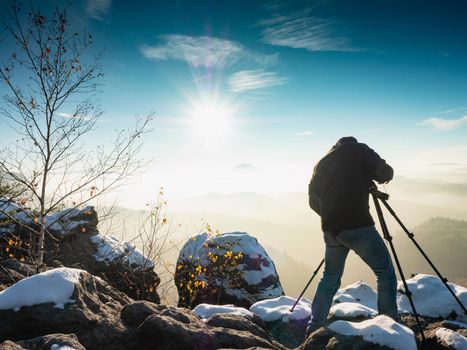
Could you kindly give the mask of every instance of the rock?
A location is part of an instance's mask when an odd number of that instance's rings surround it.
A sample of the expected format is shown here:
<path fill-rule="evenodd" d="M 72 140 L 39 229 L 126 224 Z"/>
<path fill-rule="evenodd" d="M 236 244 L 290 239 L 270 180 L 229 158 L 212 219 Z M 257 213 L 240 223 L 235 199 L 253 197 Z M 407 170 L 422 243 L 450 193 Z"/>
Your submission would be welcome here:
<path fill-rule="evenodd" d="M 121 242 L 109 235 L 101 235 L 97 228 L 98 216 L 93 206 L 88 206 L 83 209 L 75 208 L 69 208 L 50 214 L 45 217 L 47 232 L 45 239 L 44 265 L 42 270 L 63 265 L 86 270 L 93 274 L 102 278 L 112 285 L 132 298 L 149 300 L 158 303 L 160 299 L 156 289 L 160 283 L 160 278 L 154 270 L 154 263 L 146 257 L 132 244 L 128 242 Z M 38 214 L 19 204 L 0 198 L 0 220 L 14 218 L 0 223 L 0 259 L 9 260 L 13 259 L 33 265 L 34 247 L 40 227 L 37 223 Z M 11 285 L 18 277 L 10 277 L 11 271 L 0 270 L 0 289 L 4 285 Z"/>
<path fill-rule="evenodd" d="M 237 348 L 244 348 L 259 346 L 271 349 L 282 349 L 260 325 L 261 321 L 254 317 L 250 319 L 242 316 L 216 314 L 204 322 L 200 319 L 190 310 L 183 308 L 159 305 L 144 301 L 137 301 L 124 307 L 121 313 L 121 317 L 124 324 L 135 329 L 133 339 L 137 339 L 136 348 L 152 349 L 157 342 L 159 349 L 216 349 L 224 347 Z"/>
<path fill-rule="evenodd" d="M 4 284 L 5 288 L 12 285 L 18 281 L 26 277 L 36 274 L 36 268 L 29 263 L 20 261 L 15 259 L 5 259 L 1 261 L 0 276 L 0 284 Z"/>
<path fill-rule="evenodd" d="M 157 287 L 160 282 L 160 278 L 154 270 L 154 264 L 148 265 L 144 270 L 136 266 L 132 266 L 126 256 L 131 253 L 128 247 L 126 251 L 117 245 L 113 249 L 109 244 L 106 251 L 109 257 L 112 256 L 112 259 L 101 259 L 102 255 L 99 255 L 99 244 L 102 240 L 100 234 L 91 235 L 87 233 L 71 234 L 63 238 L 59 243 L 59 254 L 57 259 L 63 262 L 65 266 L 77 267 L 88 271 L 94 275 L 101 277 L 114 287 L 123 292 L 133 299 L 143 299 L 158 303 L 161 301 L 157 292 Z M 113 239 L 110 241 L 120 244 L 130 247 L 130 246 Z M 138 251 L 137 254 L 143 256 Z"/>
<path fill-rule="evenodd" d="M 427 341 L 428 350 L 433 350 L 438 349 L 442 350 L 461 349 L 467 349 L 467 330 L 464 325 L 458 323 L 446 321 L 443 321 L 430 324 L 424 333 Z"/>
<path fill-rule="evenodd" d="M 216 314 L 207 319 L 204 324 L 214 327 L 220 327 L 227 328 L 240 331 L 246 331 L 254 335 L 264 339 L 273 340 L 272 336 L 268 333 L 266 325 L 263 320 L 256 315 L 250 316 L 244 316 L 229 314 Z"/>
<path fill-rule="evenodd" d="M 347 336 L 336 333 L 323 327 L 314 332 L 306 339 L 305 343 L 300 346 L 297 350 L 398 350 L 377 344 L 368 342 L 359 336 Z"/>
<path fill-rule="evenodd" d="M 27 340 L 22 340 L 14 342 L 7 341 L 0 345 L 0 350 L 5 350 L 28 349 L 59 350 L 63 347 L 69 347 L 66 349 L 81 350 L 86 350 L 79 342 L 75 334 L 52 334 L 39 337 Z"/>
<path fill-rule="evenodd" d="M 22 307 L 19 311 L 9 310 L 0 310 L 0 341 L 9 340 L 18 340 L 32 338 L 53 333 L 73 333 L 77 335 L 81 344 L 88 349 L 122 349 L 121 341 L 128 336 L 126 328 L 120 320 L 120 312 L 123 306 L 132 301 L 126 295 L 114 289 L 101 279 L 82 270 L 79 274 L 79 282 L 75 284 L 71 297 L 75 301 L 64 304 L 62 309 L 55 307 L 54 303 L 44 303 L 36 305 Z"/>
<path fill-rule="evenodd" d="M 258 315 L 265 323 L 267 328 L 278 342 L 289 348 L 294 348 L 300 345 L 304 340 L 307 326 L 310 319 L 311 309 L 311 302 L 305 298 L 301 299 L 292 312 L 290 311 L 296 300 L 287 296 L 282 296 L 277 298 L 260 301 L 254 304 L 250 307 L 250 311 Z"/>
<path fill-rule="evenodd" d="M 244 232 L 230 232 L 232 233 L 212 234 L 204 233 L 196 236 L 187 241 L 180 252 L 175 273 L 175 280 L 179 296 L 179 305 L 192 308 L 199 304 L 204 303 L 222 305 L 228 304 L 248 308 L 257 301 L 280 296 L 284 294 L 278 275 L 273 262 L 264 249 L 255 238 Z"/>

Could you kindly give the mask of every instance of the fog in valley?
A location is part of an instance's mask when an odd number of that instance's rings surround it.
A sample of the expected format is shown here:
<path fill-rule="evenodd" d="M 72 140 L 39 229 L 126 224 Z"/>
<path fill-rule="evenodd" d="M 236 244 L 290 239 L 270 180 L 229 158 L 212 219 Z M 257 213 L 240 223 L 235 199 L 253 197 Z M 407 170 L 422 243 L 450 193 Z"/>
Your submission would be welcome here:
<path fill-rule="evenodd" d="M 164 215 L 171 225 L 173 234 L 165 244 L 176 246 L 162 257 L 170 272 L 161 272 L 162 278 L 171 279 L 170 273 L 174 268 L 179 250 L 188 238 L 205 230 L 205 224 L 209 224 L 213 231 L 217 230 L 221 232 L 242 231 L 247 232 L 256 237 L 265 248 L 274 261 L 284 288 L 287 295 L 297 296 L 325 254 L 319 217 L 308 206 L 308 199 L 306 191 L 302 193 L 264 194 L 250 192 L 227 194 L 215 193 L 188 198 L 171 200 L 168 193 Z M 389 203 L 426 252 L 443 275 L 453 282 L 467 285 L 467 274 L 465 269 L 467 265 L 467 197 L 467 185 L 431 181 L 413 180 L 399 177 L 381 189 L 386 191 L 391 195 Z M 407 278 L 414 273 L 434 273 L 410 240 L 386 210 L 385 216 Z M 134 239 L 141 215 L 148 215 L 145 211 L 121 208 L 112 222 L 111 232 L 127 239 Z M 371 271 L 354 253 L 350 251 L 341 285 L 351 284 L 361 279 L 375 288 L 375 280 Z M 304 296 L 311 298 L 321 275 L 319 273 Z M 176 301 L 176 291 L 173 287 L 171 300 Z M 377 219 L 371 200 L 370 201 L 373 218 Z M 140 245 L 140 241 L 135 238 L 135 244 Z M 378 221 L 377 228 L 381 232 Z M 158 233 L 164 235 L 165 230 Z"/>

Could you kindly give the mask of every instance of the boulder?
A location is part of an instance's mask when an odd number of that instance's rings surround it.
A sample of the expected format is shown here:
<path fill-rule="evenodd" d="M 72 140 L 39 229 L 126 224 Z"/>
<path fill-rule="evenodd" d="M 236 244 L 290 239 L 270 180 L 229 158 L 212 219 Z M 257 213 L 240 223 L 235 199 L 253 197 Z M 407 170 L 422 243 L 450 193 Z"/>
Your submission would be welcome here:
<path fill-rule="evenodd" d="M 51 350 L 69 349 L 78 350 L 86 350 L 79 342 L 75 334 L 53 334 L 42 336 L 27 340 L 22 340 L 14 342 L 10 341 L 7 341 L 1 344 L 0 345 L 0 350 L 20 350 L 24 349 Z"/>
<path fill-rule="evenodd" d="M 282 296 L 277 298 L 260 301 L 254 304 L 250 307 L 250 311 L 259 316 L 264 321 L 267 328 L 278 342 L 289 348 L 294 348 L 300 345 L 304 341 L 307 326 L 310 319 L 311 309 L 311 302 L 305 298 L 301 299 L 292 312 L 290 311 L 296 300 L 287 296 Z"/>
<path fill-rule="evenodd" d="M 137 340 L 136 347 L 143 349 L 152 349 L 157 342 L 157 349 L 203 349 L 236 348 L 262 347 L 270 349 L 283 349 L 280 345 L 275 342 L 267 332 L 251 319 L 237 315 L 223 315 L 217 314 L 209 318 L 204 322 L 189 309 L 154 304 L 146 301 L 138 301 L 124 307 L 121 314 L 124 324 L 135 329 L 133 340 Z"/>
<path fill-rule="evenodd" d="M 356 350 L 371 349 L 417 350 L 417 346 L 414 333 L 407 327 L 398 323 L 386 316 L 381 315 L 372 319 L 360 322 L 338 321 L 332 323 L 326 328 L 321 328 L 310 335 L 300 349 L 325 349 L 329 350 L 342 349 Z"/>
<path fill-rule="evenodd" d="M 248 308 L 257 301 L 277 297 L 284 294 L 276 269 L 272 260 L 255 238 L 244 232 L 233 232 L 218 234 L 204 233 L 189 239 L 183 247 L 178 257 L 175 275 L 175 280 L 179 296 L 179 305 L 192 308 L 199 304 L 203 303 L 223 305 L 228 304 Z"/>
<path fill-rule="evenodd" d="M 425 335 L 427 343 L 428 350 L 433 350 L 438 349 L 442 350 L 461 349 L 467 349 L 467 325 L 462 323 L 446 321 L 443 321 L 430 324 L 425 331 Z"/>
<path fill-rule="evenodd" d="M 134 299 L 143 299 L 158 303 L 161 301 L 156 289 L 160 283 L 160 278 L 154 270 L 154 263 L 140 252 L 132 243 L 120 241 L 110 235 L 100 234 L 97 228 L 98 217 L 94 207 L 88 206 L 83 209 L 73 208 L 68 208 L 46 216 L 47 233 L 45 239 L 44 265 L 42 270 L 52 267 L 65 266 L 83 269 L 104 279 L 113 286 Z M 34 262 L 30 253 L 39 232 L 36 213 L 18 204 L 0 198 L 0 219 L 6 219 L 0 226 L 0 260 L 17 260 L 33 266 Z M 17 266 L 7 271 L 0 268 L 0 291 L 18 280 L 15 271 L 26 276 L 31 274 L 23 273 Z"/>
<path fill-rule="evenodd" d="M 298 349 L 299 350 L 400 350 L 398 349 L 394 349 L 386 346 L 373 343 L 366 341 L 360 336 L 348 336 L 339 334 L 323 327 L 312 333 Z"/>
<path fill-rule="evenodd" d="M 120 312 L 123 306 L 131 301 L 126 295 L 112 288 L 100 278 L 93 276 L 86 271 L 67 268 L 61 268 L 52 270 L 24 279 L 0 293 L 0 341 L 9 340 L 13 341 L 32 338 L 54 333 L 73 333 L 77 335 L 81 344 L 88 349 L 123 349 L 121 342 L 124 338 L 128 338 L 128 331 L 120 319 Z"/>

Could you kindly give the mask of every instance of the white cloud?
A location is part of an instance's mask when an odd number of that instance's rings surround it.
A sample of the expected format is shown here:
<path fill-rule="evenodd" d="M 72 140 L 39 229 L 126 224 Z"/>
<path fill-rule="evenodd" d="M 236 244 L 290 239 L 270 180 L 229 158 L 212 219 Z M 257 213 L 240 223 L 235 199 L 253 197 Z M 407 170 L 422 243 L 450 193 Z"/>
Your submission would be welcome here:
<path fill-rule="evenodd" d="M 432 127 L 438 130 L 452 130 L 460 127 L 467 124 L 467 115 L 457 119 L 446 119 L 434 117 L 426 119 L 421 122 L 422 125 L 427 125 Z"/>
<path fill-rule="evenodd" d="M 285 83 L 289 79 L 282 77 L 280 77 L 274 72 L 265 71 L 261 69 L 257 70 L 245 70 L 239 71 L 233 74 L 228 78 L 227 83 L 232 91 L 237 92 L 252 90 L 261 89 L 272 86 L 281 85 Z"/>
<path fill-rule="evenodd" d="M 309 51 L 362 51 L 352 46 L 348 38 L 335 35 L 335 27 L 332 21 L 313 16 L 312 17 L 310 9 L 286 15 L 278 14 L 273 15 L 270 19 L 264 20 L 258 23 L 263 28 L 262 35 L 262 40 L 271 45 L 305 49 Z"/>
<path fill-rule="evenodd" d="M 314 133 L 314 131 L 302 131 L 304 132 L 299 132 L 294 135 L 298 136 L 306 136 L 313 135 Z"/>
<path fill-rule="evenodd" d="M 227 65 L 231 65 L 241 59 L 245 59 L 252 60 L 262 65 L 269 65 L 275 63 L 278 58 L 277 54 L 269 55 L 260 54 L 249 50 L 239 43 L 234 41 L 220 38 L 205 36 L 192 36 L 173 34 L 168 35 L 163 35 L 159 37 L 164 43 L 161 45 L 156 46 L 142 45 L 139 50 L 146 58 L 156 60 L 165 60 L 172 59 L 185 61 L 196 67 L 217 68 L 221 68 Z"/>
<path fill-rule="evenodd" d="M 87 15 L 94 19 L 99 20 L 103 20 L 104 17 L 108 12 L 111 6 L 112 0 L 87 0 L 85 8 Z"/>

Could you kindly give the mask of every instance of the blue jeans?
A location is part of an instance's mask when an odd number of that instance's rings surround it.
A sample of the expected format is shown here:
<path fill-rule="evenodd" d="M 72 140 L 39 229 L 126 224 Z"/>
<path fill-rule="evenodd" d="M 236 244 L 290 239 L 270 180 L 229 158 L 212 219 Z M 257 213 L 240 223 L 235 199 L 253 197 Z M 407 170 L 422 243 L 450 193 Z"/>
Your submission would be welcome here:
<path fill-rule="evenodd" d="M 324 239 L 326 247 L 325 252 L 325 266 L 323 275 L 316 292 L 312 305 L 312 318 L 309 324 L 313 326 L 321 326 L 325 324 L 332 302 L 334 296 L 340 286 L 346 258 L 350 249 L 360 256 L 367 265 L 372 269 L 376 276 L 377 282 L 378 302 L 377 302 L 379 314 L 384 314 L 398 321 L 396 297 L 397 289 L 397 282 L 392 262 L 386 246 L 374 226 L 355 229 L 343 230 L 336 235 L 330 232 L 324 232 Z"/>

